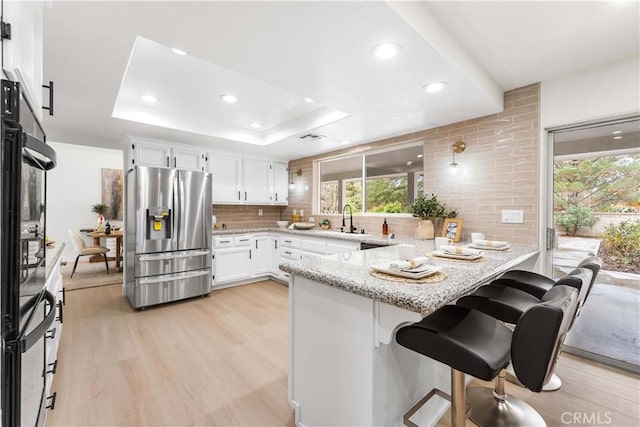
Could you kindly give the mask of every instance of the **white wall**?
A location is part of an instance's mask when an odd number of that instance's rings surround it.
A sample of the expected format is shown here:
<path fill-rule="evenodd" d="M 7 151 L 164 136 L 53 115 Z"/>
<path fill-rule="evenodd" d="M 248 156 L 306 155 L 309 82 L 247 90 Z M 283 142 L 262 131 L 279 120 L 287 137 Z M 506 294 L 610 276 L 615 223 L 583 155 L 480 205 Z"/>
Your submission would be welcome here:
<path fill-rule="evenodd" d="M 58 242 L 64 242 L 66 246 L 63 253 L 63 261 L 73 261 L 75 257 L 73 248 L 67 233 L 68 229 L 77 230 L 96 227 L 97 214 L 91 212 L 91 205 L 101 202 L 101 168 L 122 169 L 123 152 L 119 150 L 106 149 L 53 142 L 49 144 L 56 150 L 58 163 L 57 167 L 48 173 L 47 192 L 47 234 L 51 240 Z M 87 244 L 92 244 L 92 240 L 87 238 Z"/>
<path fill-rule="evenodd" d="M 558 126 L 590 121 L 636 113 L 640 112 L 640 57 L 636 56 L 603 67 L 587 71 L 551 81 L 541 82 L 541 107 L 540 116 L 542 129 Z"/>

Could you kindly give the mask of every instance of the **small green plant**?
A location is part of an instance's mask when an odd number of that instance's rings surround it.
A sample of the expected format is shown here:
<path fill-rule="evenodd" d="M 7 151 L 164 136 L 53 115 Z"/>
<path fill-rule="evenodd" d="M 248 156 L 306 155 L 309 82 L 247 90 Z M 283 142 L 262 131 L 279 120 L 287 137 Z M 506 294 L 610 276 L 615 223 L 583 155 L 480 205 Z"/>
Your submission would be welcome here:
<path fill-rule="evenodd" d="M 98 214 L 99 215 L 103 215 L 107 212 L 108 208 L 109 207 L 105 204 L 99 203 L 100 204 L 95 204 L 91 206 L 91 211 Z"/>
<path fill-rule="evenodd" d="M 438 200 L 436 195 L 432 194 L 429 198 L 423 195 L 416 198 L 411 204 L 411 211 L 414 217 L 418 217 L 424 220 L 431 220 L 437 218 L 455 218 L 458 213 L 454 210 L 449 210 L 446 205 Z"/>
<path fill-rule="evenodd" d="M 327 226 L 327 227 L 331 225 L 331 223 L 329 219 L 328 218 L 324 218 L 320 221 L 320 225 L 323 226 Z"/>
<path fill-rule="evenodd" d="M 581 229 L 590 229 L 597 222 L 598 218 L 592 213 L 590 209 L 582 206 L 572 205 L 568 207 L 565 213 L 561 214 L 557 219 L 557 224 L 561 227 L 565 229 L 568 235 L 573 236 Z"/>
<path fill-rule="evenodd" d="M 638 270 L 640 262 L 640 221 L 624 221 L 616 225 L 613 224 L 606 227 L 603 236 L 603 248 L 616 264 L 623 268 L 627 267 L 631 270 Z"/>

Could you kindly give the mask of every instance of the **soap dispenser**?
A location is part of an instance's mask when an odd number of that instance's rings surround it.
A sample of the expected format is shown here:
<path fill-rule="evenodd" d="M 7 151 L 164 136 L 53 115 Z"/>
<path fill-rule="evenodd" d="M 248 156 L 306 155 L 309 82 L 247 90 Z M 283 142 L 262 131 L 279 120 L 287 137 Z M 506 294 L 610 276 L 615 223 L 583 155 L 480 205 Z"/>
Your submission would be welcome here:
<path fill-rule="evenodd" d="M 387 236 L 388 234 L 388 225 L 385 217 L 383 224 L 382 225 L 382 234 L 383 236 Z"/>

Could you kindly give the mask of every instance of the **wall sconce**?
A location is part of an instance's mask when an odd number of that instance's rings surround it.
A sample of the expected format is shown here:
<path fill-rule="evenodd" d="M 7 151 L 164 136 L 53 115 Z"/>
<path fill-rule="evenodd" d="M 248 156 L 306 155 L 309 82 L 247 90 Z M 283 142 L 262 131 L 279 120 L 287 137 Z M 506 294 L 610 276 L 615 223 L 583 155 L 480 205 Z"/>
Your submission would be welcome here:
<path fill-rule="evenodd" d="M 460 154 L 465 151 L 466 145 L 463 141 L 457 141 L 459 142 L 455 142 L 452 146 L 452 163 L 450 163 L 451 172 L 454 174 L 458 165 L 455 160 L 455 156 L 456 154 Z"/>
<path fill-rule="evenodd" d="M 295 188 L 295 184 L 293 180 L 293 171 L 291 171 L 290 174 L 290 178 L 289 189 L 293 190 Z M 296 176 L 300 177 L 301 175 L 302 177 L 302 169 L 297 169 L 295 172 Z"/>

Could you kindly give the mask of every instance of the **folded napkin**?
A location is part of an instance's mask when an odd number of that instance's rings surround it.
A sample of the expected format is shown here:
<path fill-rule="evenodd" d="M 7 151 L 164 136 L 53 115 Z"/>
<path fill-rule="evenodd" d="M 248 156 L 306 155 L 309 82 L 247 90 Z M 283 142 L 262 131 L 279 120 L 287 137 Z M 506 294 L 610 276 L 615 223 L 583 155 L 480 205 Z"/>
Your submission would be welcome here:
<path fill-rule="evenodd" d="M 473 244 L 482 246 L 491 247 L 503 247 L 508 245 L 508 242 L 504 241 L 500 241 L 482 240 L 476 240 L 472 242 L 474 243 Z"/>
<path fill-rule="evenodd" d="M 448 254 L 465 255 L 470 256 L 475 255 L 479 255 L 482 253 L 478 250 L 459 246 L 443 246 L 439 249 L 441 250 L 445 253 Z"/>
<path fill-rule="evenodd" d="M 389 268 L 391 270 L 401 270 L 414 268 L 425 264 L 429 261 L 428 257 L 423 256 L 417 257 L 403 261 L 394 261 L 390 263 Z"/>

